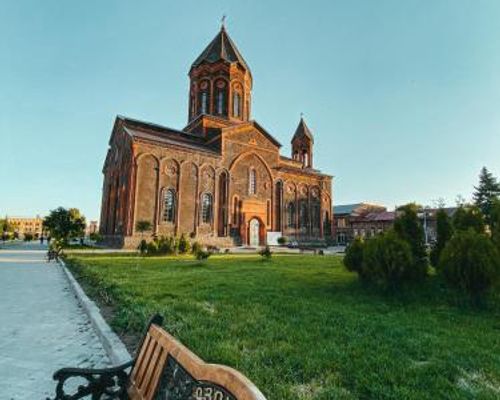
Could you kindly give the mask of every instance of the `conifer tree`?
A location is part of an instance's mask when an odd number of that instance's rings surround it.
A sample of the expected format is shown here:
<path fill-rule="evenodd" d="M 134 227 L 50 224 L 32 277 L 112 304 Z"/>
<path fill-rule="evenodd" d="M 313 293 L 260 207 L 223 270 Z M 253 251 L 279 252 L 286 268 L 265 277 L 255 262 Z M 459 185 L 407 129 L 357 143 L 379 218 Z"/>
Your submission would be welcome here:
<path fill-rule="evenodd" d="M 475 191 L 473 195 L 474 204 L 479 207 L 481 211 L 485 217 L 486 222 L 489 226 L 491 223 L 491 214 L 493 202 L 496 199 L 500 196 L 500 184 L 490 171 L 489 172 L 485 166 L 481 170 L 479 177 L 479 182 L 478 186 L 475 186 Z"/>

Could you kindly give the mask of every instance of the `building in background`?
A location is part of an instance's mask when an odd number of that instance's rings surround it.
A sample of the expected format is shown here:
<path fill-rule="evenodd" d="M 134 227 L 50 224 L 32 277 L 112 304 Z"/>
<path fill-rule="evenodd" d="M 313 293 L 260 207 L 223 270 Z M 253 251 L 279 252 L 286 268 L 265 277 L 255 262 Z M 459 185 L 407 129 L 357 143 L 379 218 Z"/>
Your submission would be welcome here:
<path fill-rule="evenodd" d="M 393 227 L 394 222 L 398 215 L 398 211 L 387 211 L 387 207 L 366 203 L 351 204 L 335 206 L 333 210 L 334 214 L 334 236 L 338 245 L 345 245 L 349 243 L 356 237 L 369 238 L 385 231 Z M 418 213 L 418 217 L 424 229 L 425 239 L 426 243 L 433 243 L 436 239 L 436 215 L 439 208 L 423 208 Z M 456 210 L 455 207 L 443 208 L 451 218 Z"/>
<path fill-rule="evenodd" d="M 306 242 L 323 241 L 331 237 L 332 177 L 314 169 L 313 135 L 302 117 L 291 140 L 291 158 L 280 154 L 281 144 L 265 129 L 251 117 L 253 76 L 246 62 L 223 26 L 221 30 L 194 62 L 189 70 L 188 111 L 188 124 L 180 130 L 123 117 L 116 117 L 103 170 L 104 175 L 100 224 L 100 231 L 106 243 L 120 247 L 136 247 L 143 234 L 136 230 L 137 221 L 147 221 L 153 227 L 146 237 L 185 234 L 202 243 L 219 246 L 248 245 L 254 246 L 263 245 L 280 236 Z"/>
<path fill-rule="evenodd" d="M 94 220 L 92 220 L 87 223 L 85 231 L 85 234 L 87 237 L 98 232 L 99 228 L 98 223 L 98 221 Z"/>
<path fill-rule="evenodd" d="M 29 233 L 30 234 L 37 238 L 42 235 L 43 229 L 43 218 L 38 215 L 35 217 L 13 217 L 7 216 L 6 219 L 7 223 L 13 227 L 13 231 L 17 233 L 20 238 L 23 238 L 25 234 Z"/>
<path fill-rule="evenodd" d="M 333 208 L 333 225 L 334 237 L 338 245 L 344 245 L 349 243 L 357 236 L 364 236 L 371 232 L 372 225 L 369 225 L 365 217 L 369 214 L 376 214 L 388 211 L 385 206 L 368 203 L 357 203 L 353 204 L 339 205 Z"/>

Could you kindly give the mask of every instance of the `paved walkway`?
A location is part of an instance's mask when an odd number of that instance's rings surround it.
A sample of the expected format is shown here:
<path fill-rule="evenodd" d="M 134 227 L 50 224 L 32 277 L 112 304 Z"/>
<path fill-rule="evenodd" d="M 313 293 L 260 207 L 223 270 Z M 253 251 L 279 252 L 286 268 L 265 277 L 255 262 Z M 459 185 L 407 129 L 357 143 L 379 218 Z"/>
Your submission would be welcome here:
<path fill-rule="evenodd" d="M 8 400 L 42 400 L 49 396 L 54 397 L 55 381 L 51 380 L 53 372 L 59 368 L 68 366 L 91 367 L 101 367 L 109 364 L 107 357 L 91 326 L 87 316 L 78 304 L 59 265 L 45 262 L 45 248 L 37 243 L 30 244 L 18 243 L 0 251 L 0 398 Z"/>

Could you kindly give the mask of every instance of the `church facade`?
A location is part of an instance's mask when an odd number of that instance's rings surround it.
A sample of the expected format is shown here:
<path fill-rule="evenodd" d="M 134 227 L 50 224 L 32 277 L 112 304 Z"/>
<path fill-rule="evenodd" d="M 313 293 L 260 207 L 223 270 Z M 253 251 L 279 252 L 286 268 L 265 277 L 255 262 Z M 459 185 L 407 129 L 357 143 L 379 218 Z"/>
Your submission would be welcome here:
<path fill-rule="evenodd" d="M 291 140 L 292 148 L 291 158 L 280 155 L 281 144 L 257 122 L 251 119 L 252 93 L 253 80 L 251 71 L 224 27 L 191 66 L 189 73 L 188 125 L 180 130 L 119 116 L 115 121 L 103 170 L 104 175 L 100 225 L 100 232 L 108 244 L 120 247 L 135 247 L 143 237 L 184 234 L 202 243 L 220 246 L 248 245 L 255 246 L 267 244 L 269 238 L 282 236 L 299 241 L 322 241 L 330 237 L 332 226 L 332 177 L 313 168 L 313 136 L 302 117 Z M 137 232 L 137 221 L 149 221 L 151 232 Z"/>

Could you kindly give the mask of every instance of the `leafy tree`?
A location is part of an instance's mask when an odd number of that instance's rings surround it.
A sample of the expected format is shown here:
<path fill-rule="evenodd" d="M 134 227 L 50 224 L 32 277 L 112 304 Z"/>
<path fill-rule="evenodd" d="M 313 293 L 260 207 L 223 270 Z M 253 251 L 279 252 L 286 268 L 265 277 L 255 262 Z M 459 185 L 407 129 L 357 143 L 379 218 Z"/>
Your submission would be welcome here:
<path fill-rule="evenodd" d="M 388 231 L 367 241 L 364 245 L 362 270 L 359 276 L 364 280 L 386 289 L 394 290 L 399 288 L 403 283 L 412 281 L 414 264 L 411 247 L 406 241 L 401 239 L 394 231 Z"/>
<path fill-rule="evenodd" d="M 48 217 L 45 218 L 43 223 L 44 229 L 48 231 L 51 237 L 67 245 L 69 239 L 83 236 L 86 224 L 85 223 L 85 218 L 78 209 L 74 208 L 67 209 L 60 207 L 51 211 Z"/>
<path fill-rule="evenodd" d="M 412 258 L 412 264 L 411 268 L 406 269 L 405 273 L 409 275 L 408 278 L 411 280 L 418 280 L 422 279 L 426 276 L 428 263 L 427 257 L 427 253 L 425 245 L 425 235 L 423 227 L 419 220 L 417 212 L 420 208 L 416 203 L 410 203 L 400 207 L 397 210 L 399 214 L 394 223 L 394 231 L 397 236 L 409 244 L 411 248 Z"/>
<path fill-rule="evenodd" d="M 484 216 L 487 224 L 490 225 L 491 213 L 494 200 L 500 196 L 500 184 L 494 176 L 488 171 L 486 167 L 482 167 L 479 177 L 479 182 L 478 186 L 475 186 L 475 191 L 473 195 L 474 204 L 480 209 Z"/>
<path fill-rule="evenodd" d="M 152 226 L 151 222 L 146 220 L 140 220 L 136 222 L 136 231 L 137 231 L 141 233 L 141 237 L 143 237 L 144 233 L 145 232 L 151 230 Z"/>
<path fill-rule="evenodd" d="M 432 265 L 436 267 L 438 266 L 440 256 L 447 242 L 451 239 L 453 232 L 453 227 L 450 218 L 444 209 L 440 208 L 436 214 L 436 226 L 437 240 L 431 252 L 430 257 Z"/>
<path fill-rule="evenodd" d="M 360 237 L 356 237 L 348 246 L 343 261 L 344 264 L 347 269 L 352 272 L 356 272 L 361 275 L 362 273 L 363 260 L 364 242 Z"/>
<path fill-rule="evenodd" d="M 491 237 L 500 253 L 500 199 L 495 199 L 492 205 L 491 214 L 490 225 Z"/>
<path fill-rule="evenodd" d="M 458 207 L 453 216 L 453 228 L 458 231 L 466 231 L 472 229 L 478 233 L 485 233 L 485 223 L 483 215 L 481 211 L 477 206 L 471 205 L 463 205 Z"/>
<path fill-rule="evenodd" d="M 1 231 L 7 233 L 13 233 L 14 231 L 15 230 L 13 225 L 9 222 L 7 218 L 0 220 L 0 223 Z"/>
<path fill-rule="evenodd" d="M 446 282 L 452 287 L 467 293 L 476 305 L 481 304 L 485 295 L 498 279 L 500 275 L 500 264 L 499 253 L 489 238 L 485 235 L 471 229 L 467 231 L 459 231 L 455 233 L 444 249 L 440 259 L 440 269 Z"/>

